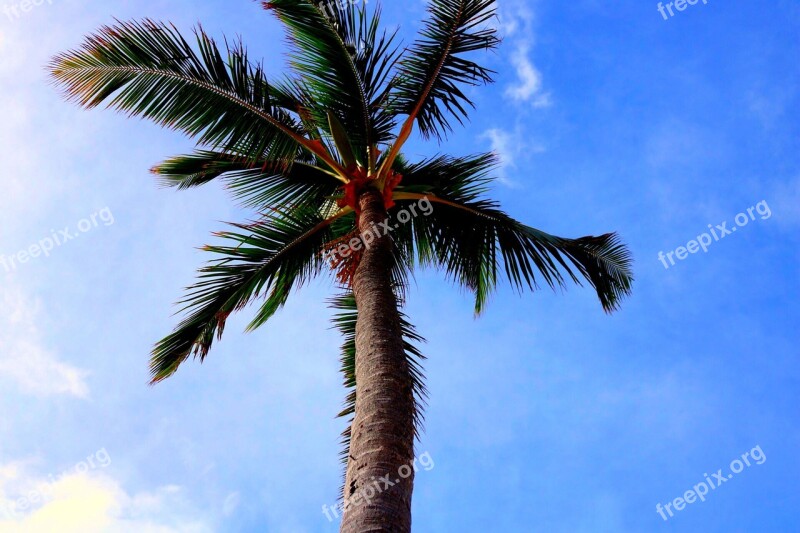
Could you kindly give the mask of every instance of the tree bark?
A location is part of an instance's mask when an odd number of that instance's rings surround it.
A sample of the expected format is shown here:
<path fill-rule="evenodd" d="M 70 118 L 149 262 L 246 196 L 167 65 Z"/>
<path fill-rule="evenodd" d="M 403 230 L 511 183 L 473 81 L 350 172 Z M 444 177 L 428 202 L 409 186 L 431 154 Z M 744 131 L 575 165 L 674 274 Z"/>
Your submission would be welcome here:
<path fill-rule="evenodd" d="M 407 533 L 411 531 L 411 505 L 413 486 L 414 434 L 414 401 L 411 376 L 404 351 L 398 306 L 391 284 L 392 247 L 389 234 L 384 236 L 379 224 L 386 221 L 387 215 L 382 196 L 377 190 L 369 188 L 359 196 L 360 215 L 359 228 L 362 238 L 370 231 L 376 239 L 364 251 L 352 281 L 358 312 L 356 331 L 356 403 L 344 491 L 345 510 L 340 531 L 344 533 L 361 533 L 374 532 Z"/>

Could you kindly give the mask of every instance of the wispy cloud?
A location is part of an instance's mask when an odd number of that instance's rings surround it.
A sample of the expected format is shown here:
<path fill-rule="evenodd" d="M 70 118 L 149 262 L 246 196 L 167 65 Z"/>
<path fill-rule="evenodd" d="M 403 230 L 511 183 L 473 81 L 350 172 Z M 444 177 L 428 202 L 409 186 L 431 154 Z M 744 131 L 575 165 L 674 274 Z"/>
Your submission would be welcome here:
<path fill-rule="evenodd" d="M 223 515 L 227 517 L 232 516 L 238 508 L 241 502 L 241 496 L 239 492 L 233 492 L 226 497 L 223 503 Z"/>
<path fill-rule="evenodd" d="M 520 187 L 518 183 L 508 177 L 508 169 L 517 169 L 517 164 L 520 157 L 526 157 L 535 153 L 541 153 L 546 150 L 540 145 L 527 142 L 521 128 L 517 127 L 516 131 L 510 131 L 499 128 L 492 128 L 486 131 L 481 135 L 480 139 L 489 141 L 491 151 L 497 154 L 500 160 L 501 165 L 497 173 L 500 182 L 510 187 Z"/>
<path fill-rule="evenodd" d="M 511 62 L 515 69 L 517 77 L 517 81 L 506 88 L 505 96 L 518 103 L 529 103 L 535 108 L 539 109 L 548 107 L 552 105 L 552 98 L 550 93 L 545 91 L 542 74 L 531 59 L 534 42 L 534 13 L 527 5 L 515 3 L 502 5 L 499 14 L 501 32 L 514 49 L 511 55 Z"/>
<path fill-rule="evenodd" d="M 86 372 L 58 360 L 57 356 L 46 348 L 41 338 L 37 324 L 39 312 L 37 302 L 26 297 L 23 292 L 12 284 L 8 284 L 0 290 L 0 369 L 0 378 L 8 379 L 17 385 L 22 392 L 39 396 L 68 395 L 80 398 L 88 398 L 89 388 L 85 381 Z"/>
<path fill-rule="evenodd" d="M 506 90 L 505 94 L 517 102 L 530 102 L 534 108 L 545 108 L 552 105 L 552 99 L 550 93 L 545 93 L 543 87 L 542 74 L 533 63 L 529 56 L 529 51 L 530 45 L 525 42 L 518 43 L 511 59 L 519 79 L 519 83 L 509 86 Z"/>
<path fill-rule="evenodd" d="M 486 131 L 480 138 L 490 140 L 491 150 L 499 156 L 501 163 L 504 167 L 516 167 L 516 159 L 521 147 L 519 143 L 510 132 L 497 128 L 493 128 Z"/>

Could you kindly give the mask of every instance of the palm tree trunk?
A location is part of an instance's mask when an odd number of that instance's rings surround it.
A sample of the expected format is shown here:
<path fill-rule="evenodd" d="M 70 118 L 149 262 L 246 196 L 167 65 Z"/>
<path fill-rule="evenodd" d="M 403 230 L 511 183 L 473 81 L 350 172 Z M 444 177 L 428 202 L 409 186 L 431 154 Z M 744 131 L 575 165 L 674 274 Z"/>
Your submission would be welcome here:
<path fill-rule="evenodd" d="M 362 237 L 370 231 L 376 238 L 364 252 L 352 282 L 358 310 L 358 320 L 356 328 L 356 410 L 351 432 L 351 441 L 344 492 L 346 506 L 341 527 L 341 533 L 361 533 L 374 532 L 409 533 L 411 528 L 411 504 L 413 487 L 414 431 L 414 401 L 410 371 L 405 356 L 397 302 L 391 284 L 392 247 L 389 234 L 384 236 L 379 224 L 387 219 L 383 198 L 378 190 L 368 189 L 359 198 L 360 213 L 359 228 Z"/>

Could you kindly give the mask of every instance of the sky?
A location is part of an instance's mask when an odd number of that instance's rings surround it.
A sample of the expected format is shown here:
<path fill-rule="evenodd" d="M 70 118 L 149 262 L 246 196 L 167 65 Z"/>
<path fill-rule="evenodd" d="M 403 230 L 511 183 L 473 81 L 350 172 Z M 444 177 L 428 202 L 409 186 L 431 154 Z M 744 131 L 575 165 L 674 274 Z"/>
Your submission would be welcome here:
<path fill-rule="evenodd" d="M 477 320 L 469 296 L 434 271 L 418 271 L 405 310 L 427 341 L 425 370 L 431 395 L 417 452 L 431 457 L 430 468 L 417 473 L 413 507 L 415 532 L 788 532 L 800 522 L 800 413 L 799 311 L 800 213 L 800 5 L 796 0 L 704 2 L 660 9 L 651 1 L 499 0 L 502 46 L 482 59 L 496 74 L 496 84 L 468 91 L 476 106 L 469 123 L 441 145 L 414 140 L 405 153 L 413 160 L 441 152 L 462 155 L 495 149 L 503 160 L 491 193 L 513 216 L 549 233 L 570 237 L 617 231 L 634 253 L 634 294 L 615 315 L 605 315 L 589 287 L 521 294 L 502 286 Z M 340 338 L 330 327 L 327 300 L 336 290 L 327 277 L 299 291 L 281 313 L 256 333 L 243 334 L 250 312 L 236 316 L 204 364 L 190 361 L 169 381 L 148 387 L 148 351 L 176 324 L 175 303 L 208 255 L 199 250 L 225 222 L 251 218 L 219 185 L 183 192 L 162 189 L 147 169 L 170 156 L 189 152 L 194 145 L 177 133 L 103 109 L 86 112 L 64 101 L 47 79 L 43 65 L 105 22 L 145 17 L 173 22 L 185 32 L 200 21 L 213 36 L 241 36 L 273 77 L 286 70 L 286 45 L 278 23 L 254 1 L 42 0 L 23 8 L 14 0 L 0 0 L 0 147 L 0 414 L 0 532 L 333 532 L 339 529 L 321 510 L 337 502 L 342 473 L 338 456 L 343 420 L 335 418 L 345 397 L 338 368 Z M 384 23 L 410 43 L 425 14 L 424 2 L 384 5 Z M 47 240 L 59 243 L 45 254 L 20 259 L 18 252 Z"/>

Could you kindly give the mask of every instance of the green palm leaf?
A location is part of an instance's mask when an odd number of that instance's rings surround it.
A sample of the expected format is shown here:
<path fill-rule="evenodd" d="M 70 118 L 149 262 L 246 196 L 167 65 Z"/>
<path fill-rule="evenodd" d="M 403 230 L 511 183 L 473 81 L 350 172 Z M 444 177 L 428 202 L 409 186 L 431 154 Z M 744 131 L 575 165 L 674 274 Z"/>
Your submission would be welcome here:
<path fill-rule="evenodd" d="M 264 301 L 248 329 L 254 329 L 266 322 L 285 303 L 293 288 L 307 281 L 319 272 L 323 266 L 320 250 L 332 237 L 331 224 L 345 213 L 324 219 L 313 209 L 295 209 L 263 220 L 253 225 L 232 225 L 245 233 L 223 232 L 218 236 L 234 242 L 236 246 L 206 246 L 206 250 L 222 256 L 200 270 L 199 281 L 189 288 L 185 299 L 180 302 L 188 316 L 178 326 L 175 331 L 157 344 L 152 354 L 151 369 L 154 383 L 167 378 L 193 353 L 202 360 L 206 357 L 214 340 L 222 335 L 227 318 L 230 314 L 243 308 L 256 298 L 263 297 Z"/>
<path fill-rule="evenodd" d="M 221 177 L 226 185 L 245 206 L 260 209 L 284 209 L 294 205 L 321 206 L 337 193 L 340 184 L 325 170 L 301 161 L 290 163 L 276 163 L 265 161 L 250 162 L 243 157 L 219 152 L 201 150 L 189 155 L 174 157 L 153 168 L 152 172 L 161 177 L 165 185 L 183 189 L 202 185 Z"/>
<path fill-rule="evenodd" d="M 467 115 L 466 106 L 472 106 L 472 102 L 459 86 L 474 86 L 492 81 L 491 72 L 468 58 L 470 52 L 495 48 L 499 42 L 494 29 L 487 25 L 495 14 L 495 0 L 431 0 L 428 9 L 431 16 L 425 21 L 421 36 L 406 53 L 400 62 L 392 98 L 392 106 L 395 111 L 409 116 L 409 120 L 416 120 L 424 137 L 435 136 L 441 138 L 451 127 L 448 116 L 462 122 Z"/>
<path fill-rule="evenodd" d="M 349 134 L 360 161 L 366 168 L 368 159 L 367 149 L 389 139 L 394 123 L 392 116 L 381 105 L 387 92 L 386 81 L 394 62 L 393 36 L 384 33 L 379 37 L 380 11 L 376 10 L 370 17 L 365 8 L 357 9 L 354 2 L 329 2 L 318 5 L 308 0 L 278 0 L 263 2 L 264 7 L 275 13 L 288 29 L 293 46 L 292 65 L 304 80 L 304 93 L 308 95 L 307 108 L 314 114 L 315 122 L 330 134 L 327 124 L 327 112 L 334 112 Z"/>
<path fill-rule="evenodd" d="M 404 173 L 404 181 L 395 196 L 398 202 L 396 212 L 427 196 L 435 207 L 429 216 L 416 216 L 409 225 L 400 225 L 394 238 L 406 249 L 406 254 L 415 253 L 421 264 L 439 267 L 458 283 L 474 292 L 476 297 L 475 312 L 481 313 L 496 284 L 501 265 L 508 279 L 516 289 L 538 290 L 540 279 L 552 288 L 565 287 L 567 279 L 580 285 L 584 279 L 595 289 L 603 307 L 608 312 L 617 309 L 622 299 L 630 293 L 632 281 L 630 254 L 615 234 L 570 239 L 554 236 L 518 222 L 499 209 L 496 203 L 480 198 L 489 182 L 487 175 L 497 160 L 492 156 L 484 154 L 465 158 L 438 157 L 409 166 L 402 161 L 395 167 Z"/>
<path fill-rule="evenodd" d="M 55 80 L 64 87 L 69 97 L 86 107 L 94 107 L 107 100 L 110 106 L 133 115 L 143 116 L 165 126 L 180 130 L 196 138 L 198 143 L 220 150 L 245 155 L 250 159 L 294 160 L 304 145 L 303 130 L 286 109 L 278 106 L 261 68 L 251 64 L 243 47 L 239 44 L 229 48 L 224 57 L 214 41 L 200 28 L 195 31 L 197 50 L 172 26 L 146 20 L 140 22 L 123 22 L 101 28 L 98 33 L 87 38 L 81 49 L 57 56 L 49 66 Z"/>

